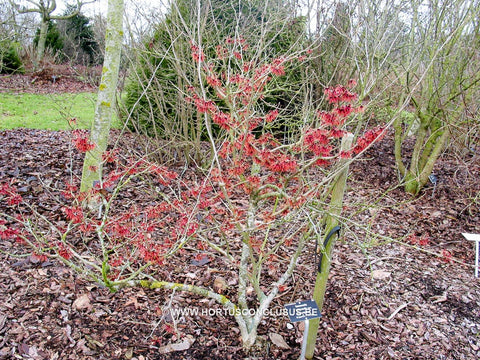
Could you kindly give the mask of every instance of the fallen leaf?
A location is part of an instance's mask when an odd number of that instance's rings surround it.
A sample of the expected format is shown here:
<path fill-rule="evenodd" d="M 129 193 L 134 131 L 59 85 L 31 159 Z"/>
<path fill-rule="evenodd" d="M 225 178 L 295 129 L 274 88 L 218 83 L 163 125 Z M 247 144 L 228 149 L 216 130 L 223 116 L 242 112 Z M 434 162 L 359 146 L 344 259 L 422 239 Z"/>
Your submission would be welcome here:
<path fill-rule="evenodd" d="M 195 341 L 195 340 L 192 335 L 187 335 L 181 342 L 173 344 L 169 344 L 165 346 L 159 348 L 159 353 L 164 354 L 166 354 L 172 352 L 183 351 L 188 350 Z"/>
<path fill-rule="evenodd" d="M 90 309 L 92 306 L 90 302 L 90 300 L 87 294 L 83 294 L 74 301 L 72 306 L 74 310 L 83 310 Z"/>
<path fill-rule="evenodd" d="M 137 298 L 133 296 L 131 296 L 127 302 L 126 302 L 124 306 L 127 306 L 132 305 L 137 309 L 141 308 L 141 304 L 139 304 Z"/>
<path fill-rule="evenodd" d="M 133 357 L 133 348 L 128 348 L 128 349 L 125 354 L 125 358 L 128 360 L 132 359 Z"/>
<path fill-rule="evenodd" d="M 214 291 L 220 294 L 222 294 L 227 288 L 227 284 L 225 278 L 224 278 L 220 276 L 215 278 L 213 285 Z"/>
<path fill-rule="evenodd" d="M 384 280 L 390 277 L 391 276 L 391 272 L 383 270 L 374 270 L 371 275 L 373 279 L 378 280 Z"/>
<path fill-rule="evenodd" d="M 203 254 L 199 254 L 196 258 L 191 261 L 191 264 L 195 266 L 199 266 L 204 265 L 210 262 L 211 261 L 209 257 L 207 255 Z"/>
<path fill-rule="evenodd" d="M 192 272 L 189 272 L 185 274 L 186 277 L 191 279 L 195 279 L 197 276 L 196 274 Z"/>
<path fill-rule="evenodd" d="M 284 339 L 280 334 L 271 332 L 269 333 L 269 337 L 273 344 L 282 349 L 290 349 L 290 346 L 286 343 Z"/>

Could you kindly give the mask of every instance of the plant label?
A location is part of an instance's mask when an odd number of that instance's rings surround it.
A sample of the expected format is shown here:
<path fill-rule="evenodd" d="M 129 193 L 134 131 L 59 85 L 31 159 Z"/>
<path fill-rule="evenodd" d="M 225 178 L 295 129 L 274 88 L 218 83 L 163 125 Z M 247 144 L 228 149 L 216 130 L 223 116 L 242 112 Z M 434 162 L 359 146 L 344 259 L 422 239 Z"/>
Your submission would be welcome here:
<path fill-rule="evenodd" d="M 321 317 L 320 311 L 315 301 L 313 300 L 308 300 L 306 301 L 301 301 L 294 303 L 285 305 L 287 312 L 289 318 L 292 323 L 295 322 L 304 321 Z"/>
<path fill-rule="evenodd" d="M 480 264 L 479 266 L 480 258 L 480 234 L 461 233 L 467 240 L 475 242 L 475 277 L 479 278 L 479 270 Z"/>

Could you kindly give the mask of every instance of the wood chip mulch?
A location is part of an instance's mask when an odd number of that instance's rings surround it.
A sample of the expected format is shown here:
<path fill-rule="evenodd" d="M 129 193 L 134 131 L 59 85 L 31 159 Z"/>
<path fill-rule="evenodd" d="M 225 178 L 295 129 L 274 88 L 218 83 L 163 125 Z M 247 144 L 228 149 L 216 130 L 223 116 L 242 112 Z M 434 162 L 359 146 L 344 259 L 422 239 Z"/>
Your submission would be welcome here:
<path fill-rule="evenodd" d="M 480 281 L 473 276 L 474 246 L 462 238 L 461 232 L 480 233 L 480 162 L 478 154 L 468 155 L 462 165 L 446 154 L 436 164 L 437 186 L 428 185 L 417 199 L 412 199 L 399 188 L 391 151 L 393 141 L 388 138 L 368 151 L 363 159 L 352 166 L 345 201 L 344 237 L 337 245 L 320 325 L 315 359 L 480 359 Z M 0 239 L 0 359 L 245 359 L 235 321 L 226 314 L 202 314 L 202 309 L 219 307 L 206 299 L 179 292 L 124 289 L 116 293 L 84 280 L 70 269 L 51 261 L 40 263 L 34 258 L 9 256 L 27 252 L 10 241 Z M 59 187 L 69 177 L 71 154 L 69 145 L 70 133 L 19 129 L 0 132 L 0 183 L 14 181 L 29 199 L 51 211 L 60 211 L 50 206 L 44 190 Z M 254 356 L 258 359 L 298 359 L 303 332 L 302 323 L 291 326 L 285 317 L 268 317 L 259 329 L 259 337 L 265 342 L 265 351 Z M 286 291 L 275 300 L 274 307 L 278 309 L 287 303 L 310 298 L 314 280 L 313 244 L 306 251 Z M 191 282 L 211 287 L 213 274 L 222 274 L 229 282 L 235 273 L 223 268 L 221 259 L 202 265 L 172 261 L 165 265 L 164 274 L 186 273 Z M 187 307 L 199 310 L 198 314 L 176 317 L 164 309 Z M 81 157 L 73 156 L 73 172 L 78 175 L 81 168 Z M 280 348 L 278 339 L 272 342 L 271 333 L 282 336 L 289 348 Z"/>

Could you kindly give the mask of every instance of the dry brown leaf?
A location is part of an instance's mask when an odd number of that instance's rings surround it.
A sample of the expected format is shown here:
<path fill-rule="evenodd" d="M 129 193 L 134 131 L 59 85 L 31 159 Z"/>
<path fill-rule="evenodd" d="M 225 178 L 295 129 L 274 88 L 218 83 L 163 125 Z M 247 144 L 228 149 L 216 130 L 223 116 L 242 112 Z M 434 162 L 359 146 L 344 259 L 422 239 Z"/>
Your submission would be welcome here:
<path fill-rule="evenodd" d="M 183 351 L 188 350 L 195 341 L 195 338 L 192 337 L 194 336 L 188 335 L 180 342 L 166 345 L 167 346 L 160 347 L 158 351 L 162 354 L 166 354 L 172 352 Z"/>
<path fill-rule="evenodd" d="M 269 337 L 273 344 L 282 349 L 290 349 L 290 347 L 285 341 L 282 335 L 281 335 L 277 333 L 270 332 L 269 335 Z"/>
<path fill-rule="evenodd" d="M 127 302 L 126 301 L 125 306 L 133 305 L 136 308 L 134 309 L 138 309 L 142 307 L 142 305 L 140 304 L 135 296 L 131 296 Z"/>
<path fill-rule="evenodd" d="M 91 308 L 92 307 L 88 294 L 84 294 L 80 296 L 74 301 L 72 306 L 74 310 L 86 310 Z"/>
<path fill-rule="evenodd" d="M 220 276 L 215 278 L 213 285 L 214 291 L 220 294 L 222 294 L 227 288 L 227 284 L 225 278 L 224 278 Z"/>
<path fill-rule="evenodd" d="M 378 269 L 380 270 L 374 270 L 371 275 L 374 280 L 383 280 L 387 279 L 391 276 L 391 272 L 384 270 Z"/>

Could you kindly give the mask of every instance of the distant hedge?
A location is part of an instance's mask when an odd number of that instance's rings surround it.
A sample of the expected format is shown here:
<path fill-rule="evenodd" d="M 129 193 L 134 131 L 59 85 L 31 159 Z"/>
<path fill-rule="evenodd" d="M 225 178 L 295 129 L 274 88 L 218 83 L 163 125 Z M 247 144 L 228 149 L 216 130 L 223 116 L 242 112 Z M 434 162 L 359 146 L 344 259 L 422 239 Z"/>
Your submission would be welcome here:
<path fill-rule="evenodd" d="M 2 41 L 0 44 L 0 73 L 7 74 L 20 73 L 24 74 L 25 70 L 23 63 L 19 54 L 20 44 L 16 42 L 12 42 Z"/>

